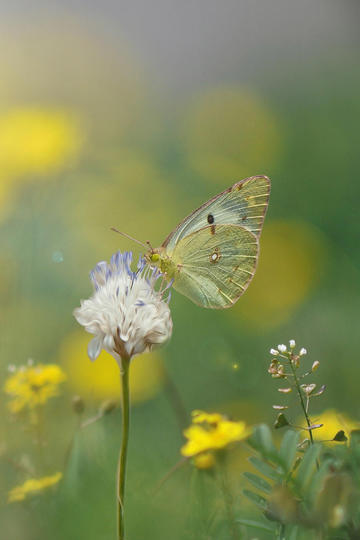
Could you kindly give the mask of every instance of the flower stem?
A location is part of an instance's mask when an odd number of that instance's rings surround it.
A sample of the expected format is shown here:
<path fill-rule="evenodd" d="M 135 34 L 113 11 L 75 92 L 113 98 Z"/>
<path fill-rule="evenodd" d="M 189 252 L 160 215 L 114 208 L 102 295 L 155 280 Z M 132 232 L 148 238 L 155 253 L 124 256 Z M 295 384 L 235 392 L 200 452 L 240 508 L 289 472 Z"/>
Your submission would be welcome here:
<path fill-rule="evenodd" d="M 117 480 L 117 494 L 118 528 L 118 540 L 125 540 L 124 512 L 124 501 L 125 489 L 126 467 L 129 435 L 130 410 L 129 387 L 129 370 L 130 362 L 128 358 L 123 358 L 122 361 L 121 380 L 122 386 L 122 439 L 118 463 Z"/>
<path fill-rule="evenodd" d="M 302 392 L 300 386 L 299 382 L 294 365 L 293 364 L 292 358 L 290 358 L 289 361 L 290 368 L 291 368 L 294 379 L 295 386 L 299 397 L 301 406 L 303 410 L 307 425 L 309 429 L 309 435 L 311 444 L 315 443 L 314 442 L 313 438 L 312 431 L 310 428 L 312 424 L 311 423 L 310 418 L 308 414 L 308 408 L 305 404 Z"/>

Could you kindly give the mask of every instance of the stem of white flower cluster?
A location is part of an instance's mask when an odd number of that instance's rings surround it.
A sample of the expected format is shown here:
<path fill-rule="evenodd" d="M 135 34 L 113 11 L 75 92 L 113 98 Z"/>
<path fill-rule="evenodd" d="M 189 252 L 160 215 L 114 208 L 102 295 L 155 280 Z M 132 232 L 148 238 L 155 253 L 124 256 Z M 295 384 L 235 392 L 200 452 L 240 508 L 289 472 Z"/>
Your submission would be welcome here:
<path fill-rule="evenodd" d="M 118 532 L 118 540 L 125 540 L 124 509 L 125 481 L 126 475 L 126 468 L 129 434 L 130 412 L 129 374 L 130 361 L 129 357 L 122 360 L 121 378 L 122 390 L 122 439 L 118 463 L 117 480 L 117 498 Z"/>

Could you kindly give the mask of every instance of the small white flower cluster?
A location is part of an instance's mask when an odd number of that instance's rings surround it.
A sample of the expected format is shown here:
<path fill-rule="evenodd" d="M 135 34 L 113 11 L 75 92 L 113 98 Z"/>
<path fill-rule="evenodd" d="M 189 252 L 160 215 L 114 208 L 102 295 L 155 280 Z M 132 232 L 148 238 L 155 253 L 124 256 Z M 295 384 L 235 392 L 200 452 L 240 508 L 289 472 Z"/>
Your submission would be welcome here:
<path fill-rule="evenodd" d="M 277 349 L 271 348 L 269 353 L 273 356 L 277 356 L 280 354 L 284 354 L 290 352 L 296 347 L 296 342 L 292 338 L 289 342 L 289 347 L 290 351 L 288 351 L 287 346 L 284 344 L 278 344 Z M 301 348 L 299 352 L 299 356 L 303 356 L 307 354 L 307 350 L 305 348 Z"/>
<path fill-rule="evenodd" d="M 9 364 L 7 367 L 8 372 L 11 373 L 15 373 L 18 371 L 22 372 L 26 371 L 27 368 L 30 367 L 34 366 L 34 360 L 31 358 L 30 357 L 27 361 L 26 365 L 17 366 L 14 364 Z"/>
<path fill-rule="evenodd" d="M 132 252 L 118 252 L 111 257 L 110 265 L 104 261 L 97 264 L 89 275 L 94 286 L 94 293 L 89 299 L 81 301 L 81 307 L 74 309 L 74 316 L 79 323 L 84 326 L 85 330 L 95 336 L 88 345 L 88 355 L 91 360 L 95 360 L 103 349 L 110 353 L 118 362 L 121 367 L 121 358 L 130 358 L 165 342 L 170 338 L 172 331 L 172 321 L 169 307 L 170 293 L 169 288 L 171 284 L 162 289 L 162 280 L 159 290 L 155 290 L 156 282 L 163 276 L 158 270 L 147 267 L 144 259 L 140 257 L 136 273 L 131 270 Z M 167 299 L 163 298 L 168 290 Z"/>

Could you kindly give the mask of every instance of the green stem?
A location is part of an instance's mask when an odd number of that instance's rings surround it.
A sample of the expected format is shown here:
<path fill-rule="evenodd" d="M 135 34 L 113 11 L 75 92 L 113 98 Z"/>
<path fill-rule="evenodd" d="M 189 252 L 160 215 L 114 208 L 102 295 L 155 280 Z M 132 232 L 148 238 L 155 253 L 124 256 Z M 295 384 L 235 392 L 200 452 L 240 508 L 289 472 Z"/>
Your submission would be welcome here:
<path fill-rule="evenodd" d="M 236 521 L 234 513 L 233 502 L 233 497 L 230 488 L 226 469 L 227 463 L 223 456 L 219 456 L 220 466 L 218 471 L 220 478 L 221 489 L 222 489 L 225 506 L 225 509 L 230 529 L 230 532 L 233 540 L 239 540 L 239 532 Z"/>
<path fill-rule="evenodd" d="M 126 468 L 129 434 L 130 411 L 129 386 L 129 372 L 130 360 L 126 358 L 122 360 L 121 380 L 122 386 L 122 439 L 118 463 L 117 480 L 117 494 L 118 528 L 118 540 L 125 540 L 124 512 L 125 479 L 126 477 Z"/>
<path fill-rule="evenodd" d="M 295 369 L 293 363 L 292 358 L 290 358 L 289 361 L 290 367 L 292 371 L 294 379 L 295 385 L 300 401 L 308 427 L 309 428 L 311 427 L 311 423 L 310 419 L 308 415 L 307 408 L 305 404 L 303 396 Z M 309 435 L 311 444 L 315 443 L 314 442 L 313 438 L 312 431 L 313 430 L 309 429 Z"/>

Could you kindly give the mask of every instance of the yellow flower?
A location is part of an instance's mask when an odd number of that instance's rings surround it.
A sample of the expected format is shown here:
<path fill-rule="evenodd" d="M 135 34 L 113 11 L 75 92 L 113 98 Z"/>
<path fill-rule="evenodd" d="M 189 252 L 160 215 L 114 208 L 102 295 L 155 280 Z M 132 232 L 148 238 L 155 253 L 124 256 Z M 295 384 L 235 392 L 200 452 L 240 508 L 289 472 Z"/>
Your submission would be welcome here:
<path fill-rule="evenodd" d="M 212 424 L 216 424 L 222 421 L 223 417 L 221 414 L 217 413 L 207 413 L 203 411 L 199 410 L 195 410 L 191 413 L 193 425 L 194 424 L 205 423 Z"/>
<path fill-rule="evenodd" d="M 69 114 L 56 109 L 43 109 L 32 107 L 25 107 L 11 109 L 0 117 L 0 162 L 1 174 L 11 178 L 25 175 L 47 175 L 60 167 L 75 155 L 81 145 L 82 137 L 76 120 Z"/>
<path fill-rule="evenodd" d="M 345 432 L 345 436 L 349 438 L 351 430 L 360 429 L 360 424 L 351 419 L 347 416 L 333 409 L 330 409 L 325 411 L 319 416 L 313 419 L 313 423 L 324 425 L 320 428 L 313 430 L 313 436 L 315 440 L 324 441 L 331 441 L 338 432 L 342 430 Z"/>
<path fill-rule="evenodd" d="M 27 495 L 34 494 L 38 493 L 47 488 L 57 484 L 63 476 L 61 472 L 58 472 L 53 475 L 44 477 L 37 479 L 31 479 L 27 480 L 23 485 L 17 486 L 10 491 L 8 495 L 8 503 L 21 501 L 25 499 Z"/>
<path fill-rule="evenodd" d="M 184 431 L 184 435 L 188 440 L 181 450 L 182 455 L 186 457 L 192 457 L 211 450 L 218 450 L 224 448 L 233 442 L 245 439 L 250 433 L 250 429 L 246 427 L 245 422 L 236 422 L 228 420 L 225 416 L 216 413 L 210 414 L 200 411 L 194 411 L 193 416 L 193 422 L 191 426 Z"/>
<path fill-rule="evenodd" d="M 40 364 L 32 366 L 23 366 L 14 374 L 7 379 L 4 388 L 6 393 L 10 395 L 13 399 L 9 402 L 8 406 L 11 412 L 15 413 L 19 412 L 27 406 L 32 409 L 38 405 L 42 405 L 46 403 L 49 398 L 58 395 L 58 385 L 66 379 L 66 375 L 59 366 L 52 364 L 45 365 Z"/>
<path fill-rule="evenodd" d="M 12 108 L 0 115 L 0 218 L 4 219 L 12 208 L 13 200 L 19 185 L 24 183 L 38 181 L 48 181 L 52 174 L 73 160 L 83 143 L 83 135 L 79 127 L 79 123 L 73 114 L 56 109 L 33 107 L 23 107 L 19 108 Z"/>
<path fill-rule="evenodd" d="M 215 464 L 215 457 L 213 453 L 211 452 L 206 452 L 198 455 L 194 457 L 194 463 L 197 468 L 203 470 L 212 468 Z"/>

